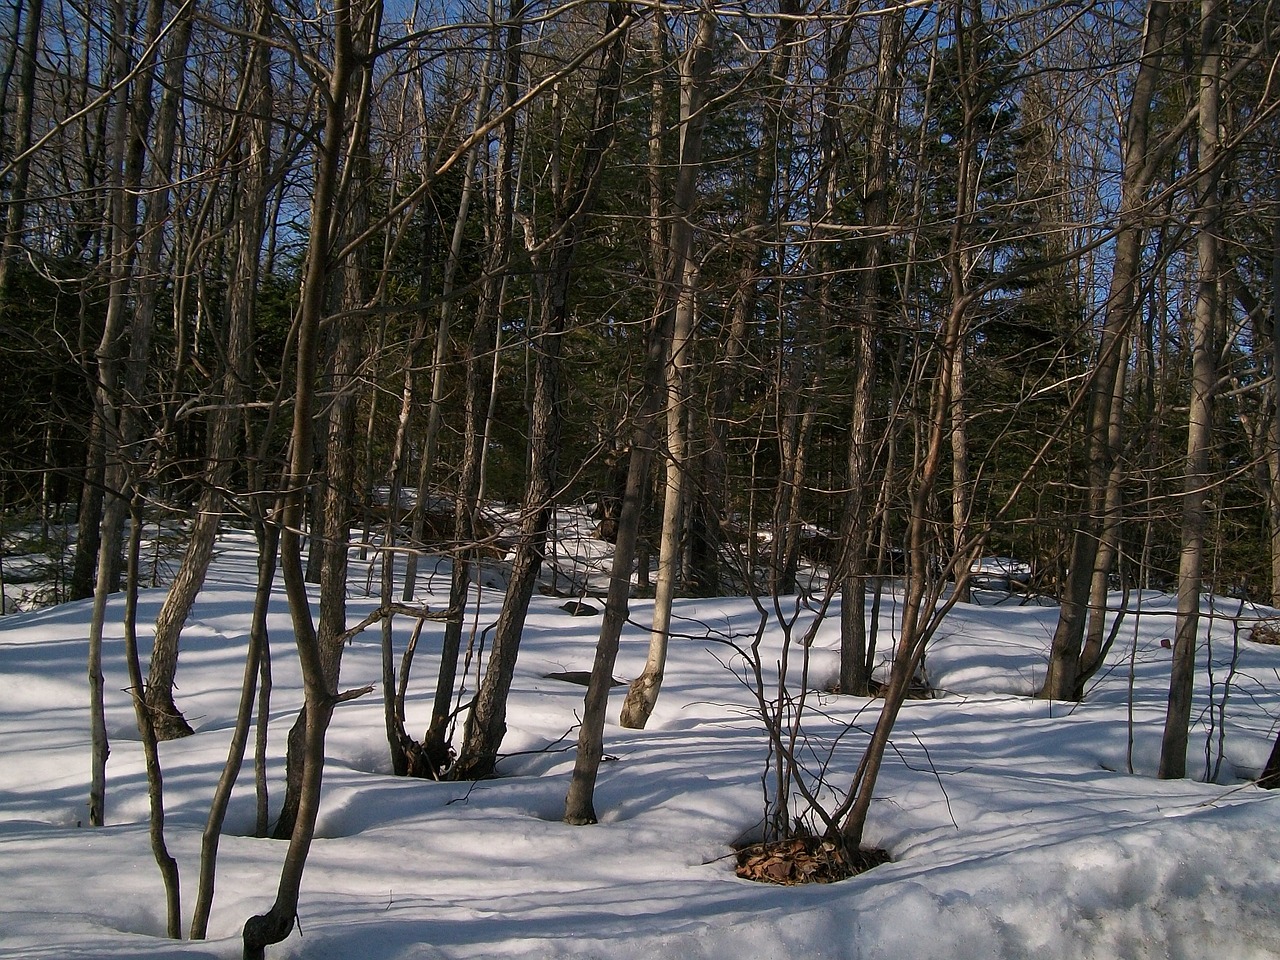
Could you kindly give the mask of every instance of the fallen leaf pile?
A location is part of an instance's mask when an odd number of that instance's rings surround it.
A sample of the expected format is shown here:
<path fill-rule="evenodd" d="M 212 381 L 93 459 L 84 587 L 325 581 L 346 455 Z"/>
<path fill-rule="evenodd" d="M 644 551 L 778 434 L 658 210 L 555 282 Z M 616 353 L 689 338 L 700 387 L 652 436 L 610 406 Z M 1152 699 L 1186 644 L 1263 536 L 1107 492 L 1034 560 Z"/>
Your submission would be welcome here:
<path fill-rule="evenodd" d="M 839 846 L 831 841 L 813 837 L 802 837 L 751 845 L 738 850 L 736 872 L 738 876 L 755 881 L 786 885 L 809 883 L 831 883 L 848 878 L 889 860 L 887 853 L 879 850 L 858 850 L 856 857 L 858 862 L 849 864 Z"/>

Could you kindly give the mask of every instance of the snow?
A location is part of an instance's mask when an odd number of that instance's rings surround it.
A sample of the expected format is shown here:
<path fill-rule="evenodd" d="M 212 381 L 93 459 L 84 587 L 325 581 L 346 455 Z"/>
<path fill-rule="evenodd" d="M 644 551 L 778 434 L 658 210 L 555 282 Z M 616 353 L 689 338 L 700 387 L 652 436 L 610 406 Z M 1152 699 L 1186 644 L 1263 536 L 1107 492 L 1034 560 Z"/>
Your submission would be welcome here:
<path fill-rule="evenodd" d="M 359 960 L 462 958 L 767 960 L 771 958 L 1259 958 L 1280 956 L 1280 798 L 1251 786 L 1270 750 L 1280 709 L 1280 649 L 1247 642 L 1249 624 L 1276 611 L 1207 599 L 1189 765 L 1194 780 L 1155 780 L 1170 662 L 1174 603 L 1158 593 L 1132 594 L 1108 662 L 1081 705 L 1052 704 L 1029 697 L 1043 675 L 1056 609 L 975 591 L 979 603 L 955 605 L 926 656 L 925 673 L 940 697 L 905 704 L 878 788 L 866 839 L 892 853 L 893 862 L 837 885 L 775 888 L 735 877 L 730 844 L 753 833 L 761 817 L 765 738 L 728 637 L 749 640 L 759 616 L 745 599 L 680 600 L 666 683 L 647 731 L 608 726 L 596 801 L 601 824 L 577 828 L 560 823 L 584 688 L 545 675 L 590 668 L 599 617 L 572 617 L 555 597 L 535 597 L 512 691 L 500 778 L 471 785 L 410 780 L 390 776 L 378 697 L 340 705 L 330 734 L 323 807 L 304 879 L 298 929 L 268 957 Z M 90 770 L 85 659 L 89 603 L 68 604 L 0 618 L 0 958 L 238 958 L 240 926 L 272 901 L 284 844 L 253 838 L 251 762 L 246 764 L 221 843 L 210 939 L 199 944 L 166 941 L 160 879 L 149 849 L 142 756 L 125 687 L 120 598 L 115 598 L 106 637 L 109 758 L 106 828 L 82 826 Z M 168 843 L 182 870 L 184 907 L 192 909 L 201 829 L 229 741 L 249 623 L 254 569 L 249 536 L 229 532 L 185 635 L 176 696 L 197 734 L 163 746 Z M 836 669 L 837 603 L 813 644 L 810 738 L 836 788 L 851 778 L 879 703 L 820 693 Z M 283 736 L 301 699 L 284 596 L 277 594 L 270 616 L 273 657 L 273 800 L 281 792 Z M 420 734 L 428 717 L 438 624 L 428 624 L 410 682 L 409 729 Z M 379 682 L 377 631 L 355 639 L 344 656 L 343 687 Z M 644 662 L 649 605 L 636 600 L 614 676 L 633 678 Z M 351 622 L 373 609 L 365 569 L 352 566 Z M 481 629 L 495 619 L 501 591 L 485 588 L 477 593 Z M 155 588 L 142 592 L 143 644 L 164 592 Z M 882 613 L 880 647 L 889 648 L 897 612 L 890 602 Z M 766 631 L 765 666 L 775 663 L 782 630 Z M 397 653 L 413 626 L 401 617 L 396 627 Z"/>

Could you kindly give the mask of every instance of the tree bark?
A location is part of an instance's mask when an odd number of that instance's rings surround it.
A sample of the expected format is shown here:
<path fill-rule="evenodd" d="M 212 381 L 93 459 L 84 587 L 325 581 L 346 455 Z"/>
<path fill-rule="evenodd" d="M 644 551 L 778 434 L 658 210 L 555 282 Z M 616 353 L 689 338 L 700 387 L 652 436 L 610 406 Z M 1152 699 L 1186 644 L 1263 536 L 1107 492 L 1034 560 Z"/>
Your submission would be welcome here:
<path fill-rule="evenodd" d="M 143 324 L 130 324 L 127 317 L 129 282 L 138 227 L 137 198 L 141 182 L 142 148 L 150 122 L 150 100 L 154 63 L 139 70 L 135 84 L 121 84 L 111 111 L 113 146 L 108 176 L 112 190 L 107 206 L 111 241 L 107 311 L 96 355 L 98 368 L 94 413 L 104 436 L 104 496 L 88 649 L 92 754 L 88 819 L 91 825 L 105 824 L 105 770 L 109 747 L 106 733 L 102 665 L 102 640 L 108 595 L 119 588 L 121 543 L 134 485 L 141 412 L 135 407 L 143 395 L 151 330 Z M 118 80 L 131 72 L 128 44 L 115 44 L 109 73 Z M 145 30 L 146 49 L 152 49 L 160 30 L 162 3 L 150 5 Z M 112 21 L 120 38 L 128 35 L 125 5 L 118 0 L 112 7 Z M 127 355 L 123 349 L 126 331 L 129 335 Z"/>
<path fill-rule="evenodd" d="M 236 296 L 236 279 L 232 283 L 226 368 L 223 377 L 223 405 L 215 411 L 210 429 L 207 481 L 198 501 L 196 515 L 184 555 L 169 592 L 157 616 L 145 696 L 159 740 L 182 738 L 194 732 L 172 699 L 180 635 L 194 600 L 202 587 L 220 524 L 224 492 L 232 475 L 238 406 L 244 398 L 240 385 L 246 375 L 249 341 L 246 311 L 251 309 L 257 278 L 257 260 L 261 234 L 258 243 L 246 249 L 252 237 L 244 236 L 237 266 L 247 273 Z M 154 317 L 161 284 L 162 234 L 169 216 L 172 172 L 176 143 L 179 100 L 182 96 L 193 19 L 188 12 L 177 25 L 169 47 L 160 106 L 155 126 L 156 145 L 140 266 L 141 275 L 137 314 Z M 246 208 L 260 218 L 266 191 L 246 197 Z"/>
<path fill-rule="evenodd" d="M 551 247 L 545 274 L 536 278 L 540 302 L 540 320 L 535 344 L 533 414 L 530 429 L 530 475 L 525 497 L 520 535 L 515 547 L 511 577 L 495 630 L 488 665 L 468 718 L 464 742 L 452 775 L 460 779 L 492 775 L 505 729 L 506 704 L 526 615 L 546 546 L 557 483 L 562 401 L 559 387 L 561 347 L 570 317 L 569 301 L 573 264 L 584 220 L 590 214 L 614 128 L 617 102 L 620 96 L 628 28 L 632 18 L 622 3 L 608 4 L 603 35 L 613 38 L 604 52 L 591 125 L 576 186 L 557 200 L 557 210 L 547 242 Z M 537 265 L 540 244 L 533 244 L 532 254 Z"/>
<path fill-rule="evenodd" d="M 1114 390 L 1130 321 L 1134 311 L 1141 260 L 1144 209 L 1152 172 L 1148 154 L 1149 120 L 1163 56 L 1170 5 L 1159 0 L 1151 0 L 1146 13 L 1143 44 L 1127 117 L 1121 177 L 1121 199 L 1112 273 L 1095 367 L 1090 385 L 1086 429 L 1088 484 L 1086 509 L 1073 532 L 1070 559 L 1062 596 L 1059 619 L 1052 639 L 1047 675 L 1038 696 L 1056 700 L 1081 699 L 1081 645 L 1089 611 L 1090 592 L 1106 506 L 1106 495 L 1111 467 L 1109 436 Z"/>
<path fill-rule="evenodd" d="M 899 99 L 897 92 L 903 54 L 903 12 L 895 9 L 880 18 L 877 75 L 863 207 L 870 235 L 864 244 L 859 265 L 857 326 L 854 331 L 854 365 L 856 380 L 850 414 L 847 466 L 847 489 L 842 535 L 842 593 L 839 691 L 863 697 L 870 693 L 873 648 L 868 643 L 865 615 L 866 573 L 872 510 L 870 428 L 875 359 L 873 334 L 880 319 L 881 273 L 885 242 L 881 228 L 889 226 L 890 147 Z M 829 61 L 828 104 L 822 132 L 822 148 L 830 182 L 836 178 L 838 141 L 833 121 L 837 91 L 829 86 L 840 79 L 846 70 L 851 19 Z M 824 310 L 833 297 L 828 290 L 831 271 L 823 268 L 820 300 Z M 829 182 L 824 190 L 824 207 L 832 202 L 836 184 Z"/>
<path fill-rule="evenodd" d="M 43 20 L 43 0 L 27 0 L 21 42 L 16 52 L 18 61 L 18 83 L 13 122 L 8 131 L 14 163 L 12 178 L 9 187 L 2 248 L 0 252 L 0 307 L 7 305 L 10 295 L 11 270 L 22 249 L 26 207 L 31 167 L 28 151 L 31 144 L 33 110 L 35 97 L 36 65 Z"/>
<path fill-rule="evenodd" d="M 323 130 L 317 152 L 307 258 L 296 325 L 296 379 L 289 465 L 281 514 L 280 560 L 302 673 L 304 694 L 303 760 L 297 812 L 282 866 L 275 901 L 266 913 L 248 918 L 242 932 L 244 960 L 263 960 L 266 946 L 282 941 L 292 929 L 296 916 L 302 877 L 319 810 L 327 727 L 338 699 L 337 684 L 343 639 L 330 637 L 331 648 L 322 648 L 313 620 L 302 567 L 300 533 L 306 492 L 313 481 L 311 437 L 321 320 L 332 267 L 332 254 L 338 215 L 337 188 L 343 150 L 349 131 L 367 123 L 373 65 L 372 48 L 377 36 L 381 13 L 381 0 L 371 0 L 355 10 L 349 0 L 336 0 L 330 14 L 333 26 L 333 53 L 325 90 Z M 355 78 L 362 67 L 366 81 L 357 86 L 359 101 L 349 104 Z M 321 591 L 332 590 L 337 578 L 327 577 Z"/>
<path fill-rule="evenodd" d="M 1218 0 L 1201 0 L 1201 21 L 1197 206 L 1195 217 L 1199 274 L 1193 325 L 1192 381 L 1187 433 L 1176 620 L 1170 690 L 1159 767 L 1160 779 L 1178 779 L 1186 776 L 1186 756 L 1199 634 L 1199 616 L 1206 524 L 1211 511 L 1212 486 L 1209 471 L 1209 454 L 1213 431 L 1213 401 L 1218 379 L 1217 365 L 1220 306 L 1219 289 L 1219 241 L 1216 234 L 1220 217 L 1218 152 L 1221 63 L 1221 10 Z"/>
<path fill-rule="evenodd" d="M 644 380 L 641 386 L 641 405 L 634 424 L 626 487 L 618 522 L 618 531 L 604 614 L 585 700 L 572 780 L 566 797 L 564 822 L 581 825 L 595 823 L 594 788 L 603 751 L 603 735 L 608 698 L 621 630 L 628 616 L 631 571 L 634 561 L 641 509 L 654 443 L 654 425 L 664 392 L 666 364 L 675 320 L 674 309 L 663 305 L 652 319 L 647 334 L 647 353 Z M 682 98 L 681 152 L 673 201 L 676 211 L 689 211 L 695 191 L 705 110 L 694 110 L 695 102 Z M 714 14 L 705 9 L 700 12 L 695 36 L 685 58 L 681 73 L 690 77 L 705 77 L 710 69 L 711 46 L 718 26 Z M 686 248 L 682 232 L 693 230 L 686 216 L 674 219 L 670 248 Z M 671 254 L 670 276 L 679 276 L 674 269 L 680 259 Z"/>
<path fill-rule="evenodd" d="M 516 113 L 511 108 L 518 102 L 522 55 L 524 0 L 509 0 L 502 47 L 503 63 L 502 103 L 508 112 L 500 128 L 494 203 L 494 221 L 491 245 L 480 284 L 479 299 L 464 359 L 465 381 L 462 465 L 454 507 L 455 538 L 447 617 L 431 720 L 423 741 L 426 754 L 445 766 L 449 758 L 448 733 L 465 612 L 471 587 L 470 576 L 475 548 L 485 424 L 490 383 L 482 366 L 493 348 L 496 325 L 500 322 L 501 292 L 511 253 L 515 179 Z"/>
<path fill-rule="evenodd" d="M 698 266 L 693 254 L 694 233 L 691 226 L 701 160 L 714 23 L 704 17 L 693 45 L 682 62 L 679 164 L 672 202 L 674 219 L 667 247 L 667 280 L 660 289 L 662 309 L 671 311 L 671 338 L 665 369 L 666 415 L 666 479 L 656 587 L 648 655 L 644 671 L 632 682 L 622 708 L 621 725 L 642 730 L 657 701 L 665 666 L 672 604 L 678 583 L 683 529 L 682 517 L 688 464 L 685 414 L 697 292 Z"/>
<path fill-rule="evenodd" d="M 139 560 L 142 524 L 141 501 L 136 495 L 130 504 L 131 524 L 127 553 L 126 600 L 124 627 L 126 660 L 136 721 L 144 753 L 149 805 L 149 834 L 153 855 L 160 871 L 165 891 L 167 937 L 180 940 L 182 921 L 178 865 L 167 849 L 164 832 L 164 803 L 163 780 L 158 748 L 158 739 L 152 724 L 152 717 L 143 697 L 143 683 L 137 643 L 137 606 L 139 582 Z"/>
<path fill-rule="evenodd" d="M 464 164 L 462 188 L 448 252 L 445 259 L 441 289 L 441 302 L 432 367 L 432 386 L 418 474 L 416 505 L 412 533 L 414 547 L 420 546 L 424 537 L 427 509 L 430 499 L 430 482 L 441 424 L 450 331 L 457 309 L 453 294 L 474 187 L 476 168 L 481 146 L 478 140 L 470 146 Z M 491 78 L 499 47 L 495 37 L 481 71 L 472 130 L 478 130 L 484 125 L 489 107 Z M 416 589 L 418 557 L 416 552 L 409 552 L 407 559 L 402 599 L 407 602 L 413 599 Z M 497 29 L 495 0 L 488 0 L 488 21 Z M 422 294 L 425 301 L 427 278 L 424 274 Z M 425 105 L 421 122 L 426 125 Z"/>

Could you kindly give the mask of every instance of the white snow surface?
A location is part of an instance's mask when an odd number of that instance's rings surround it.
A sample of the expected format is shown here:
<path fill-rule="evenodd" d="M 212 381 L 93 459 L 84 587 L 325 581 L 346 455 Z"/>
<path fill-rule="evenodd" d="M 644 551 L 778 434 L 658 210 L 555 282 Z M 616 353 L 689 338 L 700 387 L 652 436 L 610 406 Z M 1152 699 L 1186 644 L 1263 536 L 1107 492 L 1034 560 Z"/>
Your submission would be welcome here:
<path fill-rule="evenodd" d="M 615 725 L 624 687 L 615 690 L 595 803 L 602 823 L 584 828 L 561 823 L 584 688 L 545 677 L 546 673 L 590 669 L 599 620 L 558 610 L 563 598 L 534 597 L 512 691 L 500 778 L 474 784 L 425 782 L 391 776 L 378 695 L 340 705 L 329 736 L 323 807 L 304 879 L 298 926 L 268 957 L 358 960 L 449 958 L 780 960 L 784 958 L 1178 958 L 1280 958 L 1280 797 L 1251 786 L 1268 756 L 1280 708 L 1280 649 L 1246 641 L 1250 620 L 1277 612 L 1207 597 L 1187 781 L 1155 779 L 1170 667 L 1171 599 L 1132 595 L 1108 663 L 1078 706 L 1030 698 L 1042 677 L 1057 610 L 1040 604 L 958 605 L 948 615 L 925 661 L 938 698 L 905 704 L 870 815 L 867 842 L 887 849 L 894 861 L 838 884 L 778 887 L 736 878 L 731 845 L 759 828 L 766 742 L 728 637 L 750 640 L 758 615 L 748 599 L 680 600 L 665 685 L 648 729 L 634 732 Z M 210 940 L 166 941 L 162 884 L 148 844 L 146 783 L 123 664 L 122 599 L 114 598 L 105 645 L 110 734 L 106 828 L 83 826 L 90 766 L 85 658 L 90 605 L 77 602 L 0 620 L 0 959 L 240 957 L 240 928 L 274 899 L 284 843 L 253 838 L 252 761 L 247 759 L 221 842 Z M 254 574 L 251 537 L 231 532 L 185 631 L 176 696 L 197 734 L 162 746 L 168 846 L 180 864 L 187 923 L 195 891 L 201 831 L 230 738 L 248 633 Z M 848 784 L 880 702 L 821 694 L 837 668 L 838 602 L 811 649 L 811 739 L 833 787 Z M 282 794 L 282 741 L 301 699 L 288 613 L 279 590 L 272 609 L 272 799 Z M 408 727 L 419 736 L 429 715 L 439 624 L 428 624 L 411 677 Z M 343 661 L 343 687 L 380 683 L 377 628 L 350 644 Z M 643 667 L 650 603 L 636 600 L 614 676 L 629 680 Z M 367 571 L 353 563 L 349 614 L 353 623 L 377 604 L 364 594 Z M 501 593 L 484 591 L 475 621 L 481 629 L 495 620 Z M 143 644 L 164 592 L 158 588 L 142 593 Z M 770 623 L 763 642 L 765 666 L 774 669 L 783 631 Z M 890 647 L 897 610 L 890 601 L 881 612 L 880 645 Z M 397 659 L 413 624 L 396 620 Z"/>

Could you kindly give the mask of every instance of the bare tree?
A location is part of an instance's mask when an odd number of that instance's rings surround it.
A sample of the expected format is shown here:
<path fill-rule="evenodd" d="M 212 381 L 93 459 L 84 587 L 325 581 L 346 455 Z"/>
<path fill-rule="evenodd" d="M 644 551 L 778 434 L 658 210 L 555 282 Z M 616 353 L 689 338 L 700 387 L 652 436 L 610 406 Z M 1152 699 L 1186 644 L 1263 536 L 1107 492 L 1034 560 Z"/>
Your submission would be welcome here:
<path fill-rule="evenodd" d="M 327 20 L 332 29 L 332 59 L 323 76 L 323 126 L 317 146 L 307 259 L 296 321 L 296 371 L 290 459 L 281 514 L 280 560 L 302 673 L 304 690 L 302 767 L 296 815 L 283 862 L 275 901 L 267 912 L 250 918 L 242 929 L 245 960 L 262 960 L 266 946 L 284 940 L 294 925 L 302 877 L 318 814 L 325 753 L 325 737 L 334 708 L 348 695 L 338 693 L 338 674 L 346 632 L 325 637 L 323 646 L 313 619 L 302 567 L 300 533 L 307 488 L 313 483 L 311 438 L 322 320 L 329 283 L 334 271 L 332 258 L 341 211 L 336 201 L 347 139 L 367 122 L 372 86 L 369 79 L 383 9 L 379 0 L 358 4 L 337 0 Z M 321 591 L 346 590 L 345 578 L 326 576 Z"/>
<path fill-rule="evenodd" d="M 666 300 L 650 322 L 641 406 L 634 426 L 626 488 L 618 522 L 618 531 L 605 611 L 584 706 L 573 776 L 566 799 L 564 821 L 573 824 L 595 824 L 594 787 L 603 750 L 603 733 L 608 696 L 621 630 L 627 618 L 631 575 L 643 490 L 646 484 L 653 442 L 653 422 L 658 416 L 678 304 Z M 693 227 L 690 218 L 701 160 L 702 132 L 706 117 L 703 85 L 711 70 L 712 44 L 718 27 L 714 12 L 704 8 L 699 12 L 695 32 L 681 62 L 681 145 L 672 204 L 676 214 L 669 243 L 668 276 L 685 280 Z"/>
<path fill-rule="evenodd" d="M 492 773 L 505 728 L 506 703 L 525 619 L 547 543 L 549 523 L 556 496 L 561 422 L 560 355 L 570 316 L 570 296 L 574 259 L 585 221 L 590 214 L 614 131 L 616 110 L 621 91 L 628 31 L 633 18 L 622 3 L 608 4 L 600 42 L 604 46 L 588 136 L 580 152 L 580 167 L 571 186 L 566 176 L 562 193 L 554 198 L 555 209 L 547 238 L 539 241 L 532 234 L 533 222 L 525 220 L 529 251 L 534 266 L 539 315 L 531 346 L 534 351 L 532 420 L 530 426 L 530 472 L 506 596 L 495 629 L 487 667 L 467 720 L 465 736 L 453 776 L 474 778 Z"/>
<path fill-rule="evenodd" d="M 864 696 L 870 692 L 872 652 L 868 644 L 865 611 L 867 561 L 872 514 L 872 440 L 869 433 L 871 427 L 875 332 L 881 317 L 881 290 L 889 213 L 891 144 L 901 99 L 898 90 L 902 66 L 904 11 L 895 9 L 881 16 L 878 26 L 878 55 L 863 202 L 864 218 L 870 231 L 860 256 L 853 364 L 857 373 L 850 413 L 847 465 L 847 491 L 842 532 L 843 572 L 839 689 L 843 693 Z M 820 185 L 820 212 L 828 211 L 834 203 L 841 147 L 834 121 L 839 90 L 834 88 L 846 72 L 850 34 L 854 21 L 850 18 L 829 56 L 821 144 L 824 172 Z M 832 300 L 830 270 L 824 265 L 820 272 L 820 302 L 824 310 Z"/>
<path fill-rule="evenodd" d="M 1170 691 L 1158 775 L 1163 779 L 1179 779 L 1186 775 L 1186 752 L 1199 638 L 1200 607 L 1207 521 L 1211 513 L 1209 459 L 1213 430 L 1213 403 L 1218 384 L 1217 358 L 1220 322 L 1219 229 L 1220 212 L 1219 109 L 1222 62 L 1222 12 L 1218 0 L 1201 0 L 1200 38 L 1198 170 L 1195 224 L 1197 235 L 1198 272 L 1193 331 L 1191 392 L 1188 419 L 1182 513 L 1177 612 Z"/>
<path fill-rule="evenodd" d="M 708 99 L 707 85 L 712 63 L 710 46 L 714 36 L 700 24 L 698 34 L 682 63 L 679 162 L 672 201 L 674 217 L 667 245 L 667 278 L 659 291 L 659 310 L 671 312 L 671 338 L 665 370 L 666 415 L 666 470 L 658 570 L 648 656 L 643 672 L 632 682 L 622 708 L 621 725 L 642 730 L 655 706 L 663 678 L 669 637 L 672 604 L 678 584 L 683 542 L 683 513 L 688 465 L 686 407 L 698 285 L 698 266 L 693 250 L 694 232 L 692 224 Z"/>
<path fill-rule="evenodd" d="M 1106 503 L 1113 451 L 1110 444 L 1111 407 L 1139 282 L 1143 228 L 1142 215 L 1154 171 L 1148 146 L 1152 103 L 1158 84 L 1170 11 L 1169 5 L 1159 1 L 1148 4 L 1144 24 L 1142 48 L 1128 110 L 1125 135 L 1122 147 L 1121 197 L 1110 287 L 1104 311 L 1104 321 L 1090 382 L 1086 432 L 1088 452 L 1088 507 L 1073 533 L 1067 579 L 1061 596 L 1061 610 L 1051 647 L 1049 666 L 1040 696 L 1048 699 L 1079 700 L 1084 682 L 1101 664 L 1095 658 L 1086 659 L 1081 645 L 1089 609 L 1090 592 Z"/>
<path fill-rule="evenodd" d="M 105 767 L 109 751 L 103 701 L 102 640 L 108 595 L 118 588 L 122 536 L 140 463 L 136 450 L 141 436 L 141 413 L 138 404 L 144 393 L 152 330 L 145 322 L 130 323 L 127 312 L 138 227 L 138 197 L 142 180 L 143 146 L 148 132 L 155 57 L 163 22 L 161 3 L 148 5 L 144 33 L 145 61 L 133 69 L 127 39 L 131 34 L 126 5 L 118 1 L 111 6 L 115 36 L 110 73 L 116 98 L 110 109 L 111 158 L 108 170 L 110 258 L 107 312 L 96 354 L 98 368 L 94 412 L 104 439 L 104 501 L 88 650 L 92 752 L 89 821 L 94 826 L 105 823 Z"/>
<path fill-rule="evenodd" d="M 0 304 L 6 303 L 10 294 L 10 271 L 14 261 L 20 254 L 25 223 L 27 194 L 30 181 L 32 129 L 36 86 L 36 68 L 43 24 L 43 0 L 30 0 L 25 4 L 18 4 L 15 19 L 15 32 L 19 20 L 22 24 L 21 41 L 15 50 L 18 77 L 13 122 L 8 132 L 12 141 L 12 179 L 9 189 L 2 247 L 0 251 Z"/>
<path fill-rule="evenodd" d="M 495 22 L 494 41 L 501 35 L 502 65 L 502 115 L 496 163 L 490 245 L 479 286 L 478 301 L 464 355 L 463 448 L 459 479 L 454 505 L 454 542 L 448 611 L 431 721 L 423 740 L 427 755 L 447 763 L 449 754 L 448 735 L 465 612 L 470 592 L 480 506 L 479 501 L 488 393 L 492 383 L 484 375 L 484 365 L 494 347 L 495 330 L 499 322 L 505 274 L 511 257 L 517 138 L 517 116 L 523 48 L 524 0 L 510 0 L 501 31 Z"/>

